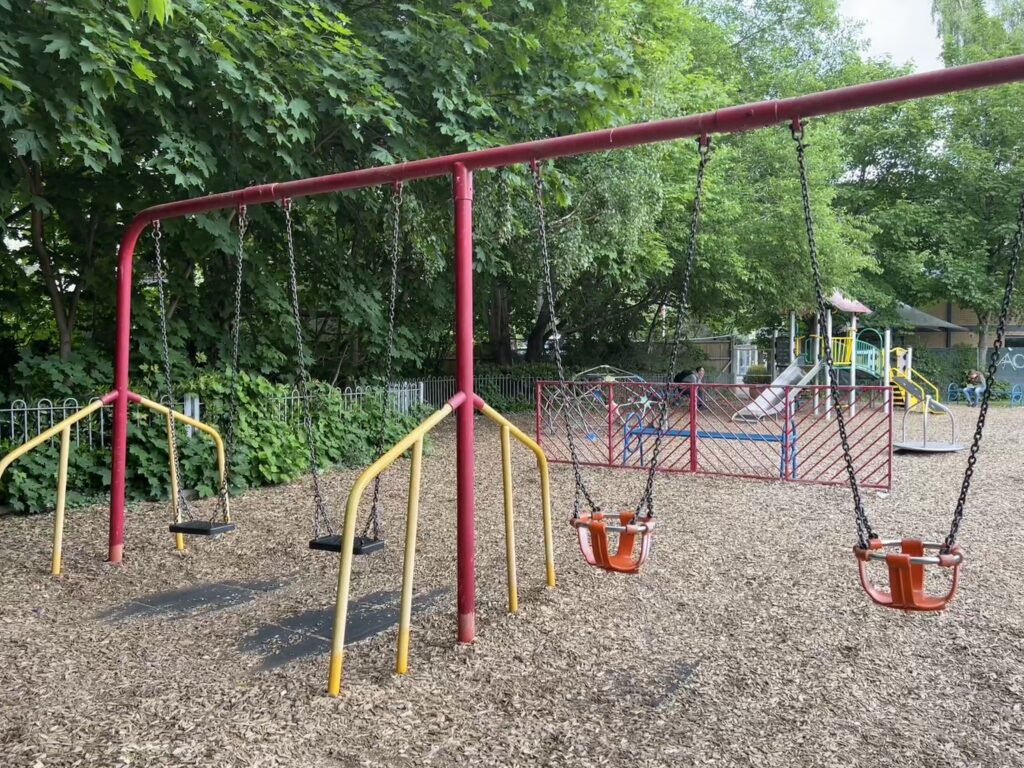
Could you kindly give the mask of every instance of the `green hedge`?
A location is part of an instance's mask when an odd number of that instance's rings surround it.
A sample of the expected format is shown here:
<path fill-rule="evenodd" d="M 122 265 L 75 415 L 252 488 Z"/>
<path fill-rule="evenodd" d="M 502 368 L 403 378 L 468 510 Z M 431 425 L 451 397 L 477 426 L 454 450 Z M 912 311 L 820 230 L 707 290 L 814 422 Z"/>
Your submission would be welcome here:
<path fill-rule="evenodd" d="M 292 393 L 290 387 L 276 385 L 263 378 L 243 373 L 239 377 L 239 409 L 229 475 L 232 491 L 291 482 L 309 469 L 308 451 L 300 408 L 295 407 L 287 420 L 277 417 L 271 403 Z M 385 445 L 394 444 L 422 418 L 422 412 L 404 416 L 384 410 L 382 397 L 368 398 L 358 405 L 346 406 L 338 391 L 314 381 L 313 422 L 321 467 L 366 465 L 372 459 L 382 418 L 385 426 Z M 129 500 L 155 500 L 168 498 L 168 453 L 164 417 L 137 409 L 132 410 L 125 489 Z M 25 513 L 46 511 L 54 506 L 59 440 L 53 440 L 49 446 L 39 448 L 16 461 L 0 481 L 0 504 Z M 68 505 L 81 504 L 104 497 L 110 489 L 110 450 L 73 445 L 69 470 Z M 179 452 L 184 488 L 194 488 L 200 496 L 213 496 L 218 486 L 214 447 L 210 438 L 196 430 L 190 439 L 179 426 Z M 206 374 L 182 389 L 198 394 L 205 406 L 202 419 L 225 433 L 229 381 L 225 374 Z M 0 456 L 15 445 L 0 442 Z"/>
<path fill-rule="evenodd" d="M 942 399 L 946 397 L 946 388 L 950 382 L 962 386 L 966 381 L 967 372 L 977 367 L 977 348 L 973 346 L 959 345 L 951 349 L 934 350 L 922 347 L 915 347 L 913 353 L 913 368 L 939 388 Z"/>
<path fill-rule="evenodd" d="M 771 375 L 770 377 L 768 366 L 764 364 L 756 363 L 750 365 L 743 377 L 744 384 L 767 384 L 771 383 Z"/>

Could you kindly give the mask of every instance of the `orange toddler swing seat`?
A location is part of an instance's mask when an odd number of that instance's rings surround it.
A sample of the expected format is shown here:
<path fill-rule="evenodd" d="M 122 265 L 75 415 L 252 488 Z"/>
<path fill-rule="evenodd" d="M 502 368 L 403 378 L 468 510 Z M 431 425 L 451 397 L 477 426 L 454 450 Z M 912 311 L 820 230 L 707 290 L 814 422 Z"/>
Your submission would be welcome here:
<path fill-rule="evenodd" d="M 610 524 L 603 513 L 595 512 L 571 518 L 569 523 L 576 531 L 580 549 L 587 563 L 611 572 L 624 573 L 637 573 L 648 558 L 653 540 L 654 521 L 652 517 L 641 517 L 636 512 L 624 511 L 619 514 L 618 524 Z M 618 535 L 617 550 L 612 553 L 608 538 L 610 532 Z"/>
<path fill-rule="evenodd" d="M 854 552 L 858 563 L 861 585 L 872 601 L 879 605 L 910 611 L 941 611 L 952 600 L 957 590 L 963 555 L 960 547 L 955 545 L 946 552 L 943 544 L 925 542 L 917 539 L 887 540 L 871 538 L 867 547 L 854 546 Z M 932 595 L 927 593 L 925 587 L 925 566 L 936 566 L 952 569 L 951 583 L 945 595 Z M 867 565 L 871 560 L 885 561 L 888 571 L 889 591 L 878 588 L 871 581 L 867 571 Z M 927 550 L 939 550 L 936 555 L 928 555 Z M 884 551 L 898 547 L 899 551 Z"/>

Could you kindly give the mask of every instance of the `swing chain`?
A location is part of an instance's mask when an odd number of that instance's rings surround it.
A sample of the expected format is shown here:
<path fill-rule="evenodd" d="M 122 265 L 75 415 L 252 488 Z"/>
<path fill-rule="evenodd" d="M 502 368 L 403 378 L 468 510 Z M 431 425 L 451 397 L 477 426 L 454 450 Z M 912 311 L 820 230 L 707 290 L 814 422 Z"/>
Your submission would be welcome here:
<path fill-rule="evenodd" d="M 247 206 L 241 205 L 238 209 L 238 241 L 236 253 L 236 266 L 234 290 L 234 300 L 233 343 L 230 381 L 229 386 L 227 422 L 225 432 L 225 474 L 219 493 L 218 511 L 222 520 L 227 521 L 229 513 L 229 484 L 228 480 L 234 448 L 236 423 L 238 412 L 238 400 L 237 396 L 240 347 L 241 304 L 243 283 L 244 249 L 244 240 L 248 227 Z"/>
<path fill-rule="evenodd" d="M 176 430 L 176 420 L 173 415 L 175 407 L 169 348 L 166 293 L 166 284 L 168 280 L 168 269 L 161 247 L 162 232 L 160 220 L 154 220 L 152 230 L 154 246 L 159 308 L 159 318 L 162 348 L 164 381 L 171 411 L 167 419 L 169 438 L 169 449 L 174 471 L 174 489 L 178 507 L 175 511 L 175 522 L 192 519 L 191 510 L 182 492 L 182 476 Z"/>
<path fill-rule="evenodd" d="M 401 240 L 401 208 L 403 200 L 403 188 L 401 184 L 395 184 L 391 200 L 392 236 L 389 246 L 389 255 L 391 263 L 390 288 L 388 315 L 388 330 L 383 409 L 380 421 L 375 452 L 378 457 L 382 454 L 385 446 L 387 419 L 390 408 L 390 389 L 392 380 L 395 339 L 395 324 L 399 255 Z M 363 531 L 364 538 L 370 532 L 374 541 L 379 541 L 383 534 L 383 522 L 379 507 L 380 485 L 380 474 L 374 480 L 370 517 Z"/>
<path fill-rule="evenodd" d="M 543 263 L 546 298 L 549 308 L 549 318 L 556 364 L 561 393 L 568 400 L 566 382 L 555 303 L 553 266 L 549 248 L 543 192 L 543 179 L 538 162 L 534 161 L 530 165 L 533 176 L 541 248 Z M 573 518 L 579 518 L 581 496 L 585 499 L 592 513 L 599 513 L 600 509 L 593 499 L 583 480 L 580 464 L 567 405 L 563 411 L 574 481 Z"/>
<path fill-rule="evenodd" d="M 869 540 L 877 538 L 871 526 L 862 502 L 845 423 L 845 418 L 840 404 L 838 375 L 834 366 L 831 345 L 832 341 L 827 324 L 828 309 L 825 302 L 811 202 L 808 176 L 805 159 L 804 127 L 799 120 L 794 120 L 791 129 L 792 137 L 796 144 L 804 219 L 806 230 L 810 260 L 813 274 L 819 331 L 824 337 L 824 355 L 831 397 L 834 404 L 837 429 L 839 433 L 846 472 L 853 497 L 859 547 L 867 549 Z"/>
<path fill-rule="evenodd" d="M 998 320 L 996 334 L 985 377 L 985 389 L 982 396 L 976 427 L 958 500 L 956 505 L 950 530 L 944 542 L 942 552 L 948 554 L 955 545 L 963 517 L 980 446 L 998 366 L 999 353 L 1004 343 L 1005 328 L 1011 309 L 1012 299 L 1024 248 L 1024 192 L 1022 194 L 1018 210 L 1015 235 L 1012 243 L 1008 270 L 1002 303 Z"/>
<path fill-rule="evenodd" d="M 308 444 L 314 504 L 314 534 L 316 538 L 334 533 L 329 512 L 326 506 L 321 486 L 318 457 L 313 426 L 311 407 L 311 383 L 305 353 L 298 296 L 297 273 L 293 233 L 292 202 L 290 198 L 286 198 L 281 202 L 285 213 L 286 231 L 286 244 L 289 263 L 289 274 L 292 310 L 300 377 L 300 399 L 303 405 L 303 422 Z"/>
<path fill-rule="evenodd" d="M 697 245 L 700 228 L 705 174 L 711 151 L 710 139 L 703 135 L 698 141 L 699 160 L 694 201 L 691 217 L 686 263 L 681 291 L 678 299 L 677 316 L 668 371 L 671 376 L 676 367 L 685 323 L 689 312 L 689 294 L 696 261 Z M 660 409 L 657 430 L 651 456 L 645 489 L 635 509 L 636 515 L 640 517 L 641 509 L 646 506 L 648 519 L 654 517 L 654 503 L 653 488 L 663 436 L 666 430 L 669 410 L 669 398 L 667 390 L 660 400 Z M 698 397 L 695 386 L 691 392 L 691 397 Z"/>

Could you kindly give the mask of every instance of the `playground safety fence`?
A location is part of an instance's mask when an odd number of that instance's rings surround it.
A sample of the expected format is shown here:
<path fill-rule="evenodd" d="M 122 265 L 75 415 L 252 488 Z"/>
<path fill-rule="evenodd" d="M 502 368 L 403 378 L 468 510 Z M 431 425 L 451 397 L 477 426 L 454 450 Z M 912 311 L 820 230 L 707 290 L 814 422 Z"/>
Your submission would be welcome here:
<path fill-rule="evenodd" d="M 537 439 L 552 463 L 570 462 L 569 429 L 581 464 L 609 468 L 644 469 L 649 466 L 658 432 L 662 433 L 657 469 L 667 472 L 703 474 L 825 485 L 841 485 L 847 483 L 833 400 L 827 386 L 759 386 L 720 384 L 580 383 L 538 382 L 535 414 Z M 889 490 L 892 482 L 892 394 L 887 387 L 841 387 L 838 405 L 843 410 L 856 474 L 862 487 Z M 662 424 L 662 406 L 668 408 Z"/>

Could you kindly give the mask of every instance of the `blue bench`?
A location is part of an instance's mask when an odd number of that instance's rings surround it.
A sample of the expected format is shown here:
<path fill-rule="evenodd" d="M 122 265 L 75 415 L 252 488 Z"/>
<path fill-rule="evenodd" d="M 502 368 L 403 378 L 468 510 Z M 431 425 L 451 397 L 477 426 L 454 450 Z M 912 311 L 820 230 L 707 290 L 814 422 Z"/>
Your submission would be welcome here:
<path fill-rule="evenodd" d="M 1009 396 L 1009 402 L 1010 406 L 1024 406 L 1024 387 L 1020 384 L 1014 384 L 1011 389 Z M 955 383 L 950 383 L 947 388 L 947 402 L 958 402 L 963 400 L 962 387 Z M 997 398 L 1000 396 L 993 393 L 993 398 Z"/>
<path fill-rule="evenodd" d="M 785 478 L 787 446 L 790 450 L 791 479 L 797 479 L 798 473 L 797 438 L 796 427 L 794 423 L 788 442 L 784 432 L 779 434 L 730 432 L 697 429 L 696 435 L 697 439 L 763 443 L 775 443 L 780 445 L 779 478 Z M 624 423 L 624 436 L 622 464 L 627 464 L 631 454 L 639 453 L 640 465 L 644 465 L 644 438 L 648 436 L 657 436 L 659 432 L 657 428 L 644 425 L 639 414 L 634 413 L 627 416 Z M 682 438 L 691 438 L 691 429 L 667 429 L 662 432 L 663 437 Z"/>

